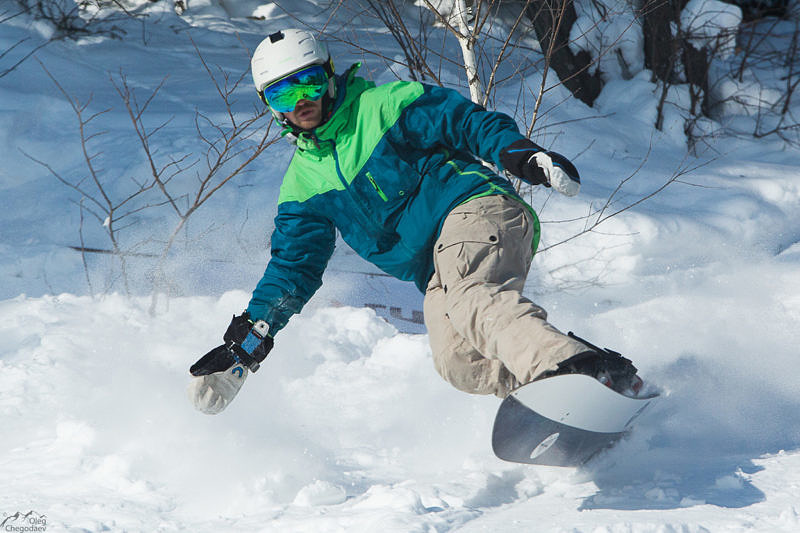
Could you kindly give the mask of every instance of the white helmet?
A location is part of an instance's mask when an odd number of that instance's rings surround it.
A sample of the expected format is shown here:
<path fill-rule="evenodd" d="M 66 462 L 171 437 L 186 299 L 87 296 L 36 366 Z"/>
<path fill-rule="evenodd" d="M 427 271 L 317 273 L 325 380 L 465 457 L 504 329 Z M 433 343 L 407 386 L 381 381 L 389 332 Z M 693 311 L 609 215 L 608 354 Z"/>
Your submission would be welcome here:
<path fill-rule="evenodd" d="M 251 68 L 254 84 L 262 100 L 266 103 L 262 92 L 267 85 L 293 72 L 311 65 L 318 64 L 324 66 L 329 78 L 328 94 L 332 99 L 335 89 L 335 85 L 333 64 L 326 45 L 309 31 L 296 29 L 286 29 L 270 35 L 259 44 L 255 51 L 251 60 Z M 284 122 L 284 114 L 271 110 L 273 114 L 280 122 Z"/>

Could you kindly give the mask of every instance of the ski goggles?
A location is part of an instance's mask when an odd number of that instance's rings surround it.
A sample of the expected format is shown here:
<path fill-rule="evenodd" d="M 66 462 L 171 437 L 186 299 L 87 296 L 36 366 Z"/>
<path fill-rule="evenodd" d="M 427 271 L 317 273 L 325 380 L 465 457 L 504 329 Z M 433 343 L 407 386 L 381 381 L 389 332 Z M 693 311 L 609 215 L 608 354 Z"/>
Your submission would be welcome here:
<path fill-rule="evenodd" d="M 261 93 L 263 99 L 272 110 L 281 113 L 290 112 L 294 110 L 298 101 L 303 99 L 315 101 L 319 99 L 328 88 L 328 75 L 322 65 L 312 65 L 288 75 L 264 87 Z"/>

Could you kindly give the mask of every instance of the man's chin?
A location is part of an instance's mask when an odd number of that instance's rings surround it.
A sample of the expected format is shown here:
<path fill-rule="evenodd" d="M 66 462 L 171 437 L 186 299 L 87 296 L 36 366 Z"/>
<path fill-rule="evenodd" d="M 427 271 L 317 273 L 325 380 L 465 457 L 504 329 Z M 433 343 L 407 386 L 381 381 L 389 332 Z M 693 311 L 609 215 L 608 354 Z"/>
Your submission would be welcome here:
<path fill-rule="evenodd" d="M 297 125 L 303 129 L 312 129 L 317 126 L 318 126 L 320 122 L 320 118 L 315 115 L 311 115 L 310 117 L 302 118 L 298 119 Z"/>

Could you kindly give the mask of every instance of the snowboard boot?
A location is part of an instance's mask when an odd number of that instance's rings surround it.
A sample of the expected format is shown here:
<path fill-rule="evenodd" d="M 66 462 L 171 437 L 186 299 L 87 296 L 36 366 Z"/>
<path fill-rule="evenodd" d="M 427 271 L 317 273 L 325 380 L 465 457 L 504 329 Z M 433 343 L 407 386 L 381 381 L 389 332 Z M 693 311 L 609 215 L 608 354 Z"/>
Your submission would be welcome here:
<path fill-rule="evenodd" d="M 556 370 L 546 372 L 537 379 L 566 374 L 582 374 L 594 377 L 599 381 L 618 393 L 631 397 L 636 397 L 643 387 L 643 381 L 637 374 L 637 369 L 630 360 L 624 357 L 619 353 L 607 348 L 602 349 L 569 332 L 569 336 L 587 345 L 588 350 L 577 354 L 561 362 Z"/>

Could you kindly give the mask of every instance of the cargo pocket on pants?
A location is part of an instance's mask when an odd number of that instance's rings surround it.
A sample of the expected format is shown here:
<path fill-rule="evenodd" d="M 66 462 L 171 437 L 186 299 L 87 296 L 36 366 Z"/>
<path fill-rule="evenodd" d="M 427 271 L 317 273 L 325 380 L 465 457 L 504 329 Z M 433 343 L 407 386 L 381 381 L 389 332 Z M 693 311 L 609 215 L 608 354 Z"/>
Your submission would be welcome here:
<path fill-rule="evenodd" d="M 436 244 L 436 269 L 440 276 L 444 286 L 455 277 L 462 279 L 474 274 L 481 264 L 493 254 L 498 252 L 501 239 L 501 233 L 498 227 L 485 219 L 469 220 L 464 213 L 463 217 L 470 222 L 462 226 L 451 228 L 443 227 L 442 233 Z M 448 218 L 447 222 L 457 224 L 461 220 Z"/>

